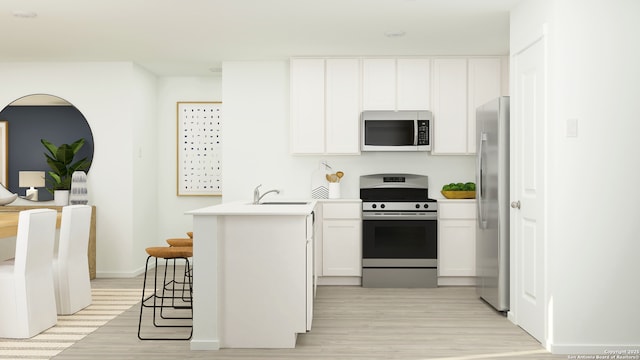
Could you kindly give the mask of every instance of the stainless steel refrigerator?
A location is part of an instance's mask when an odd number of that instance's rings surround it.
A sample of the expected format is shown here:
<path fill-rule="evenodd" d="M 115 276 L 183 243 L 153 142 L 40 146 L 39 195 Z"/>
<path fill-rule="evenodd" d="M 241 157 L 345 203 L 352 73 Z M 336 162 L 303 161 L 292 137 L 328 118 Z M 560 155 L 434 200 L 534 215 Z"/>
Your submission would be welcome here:
<path fill-rule="evenodd" d="M 476 262 L 477 292 L 479 296 L 499 311 L 509 311 L 509 97 L 504 96 L 493 100 L 477 108 L 476 113 L 476 137 L 477 145 L 476 181 L 477 219 L 476 244 Z"/>

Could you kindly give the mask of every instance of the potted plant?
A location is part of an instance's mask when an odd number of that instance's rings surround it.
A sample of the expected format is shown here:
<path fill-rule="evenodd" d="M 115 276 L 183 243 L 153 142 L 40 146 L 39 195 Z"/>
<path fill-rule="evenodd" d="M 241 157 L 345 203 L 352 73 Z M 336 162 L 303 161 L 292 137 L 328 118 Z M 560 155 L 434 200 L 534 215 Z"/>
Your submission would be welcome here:
<path fill-rule="evenodd" d="M 74 171 L 86 171 L 89 167 L 91 163 L 86 157 L 74 162 L 74 158 L 77 153 L 85 143 L 85 139 L 82 138 L 70 144 L 64 144 L 57 146 L 42 138 L 41 142 L 48 151 L 45 155 L 47 163 L 52 170 L 47 172 L 49 176 L 46 180 L 47 184 L 47 190 L 54 195 L 54 200 L 57 196 L 59 199 L 55 202 L 65 205 L 64 195 L 61 191 L 65 191 L 67 199 L 71 185 L 72 175 Z"/>
<path fill-rule="evenodd" d="M 476 197 L 476 187 L 475 183 L 471 182 L 465 183 L 452 183 L 444 185 L 441 191 L 445 198 L 452 199 L 472 199 Z"/>

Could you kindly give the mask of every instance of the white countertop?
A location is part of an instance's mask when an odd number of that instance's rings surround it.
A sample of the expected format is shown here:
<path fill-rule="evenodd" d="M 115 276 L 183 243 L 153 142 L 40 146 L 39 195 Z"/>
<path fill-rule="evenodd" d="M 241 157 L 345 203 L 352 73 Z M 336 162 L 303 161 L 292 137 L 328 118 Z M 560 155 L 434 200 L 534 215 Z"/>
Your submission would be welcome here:
<path fill-rule="evenodd" d="M 244 215 L 262 215 L 267 216 L 280 215 L 307 215 L 311 213 L 316 205 L 316 199 L 311 200 L 291 200 L 265 201 L 265 203 L 274 202 L 284 203 L 289 202 L 306 202 L 306 204 L 263 204 L 255 205 L 250 201 L 243 201 L 227 203 L 193 210 L 186 212 L 187 215 L 211 215 L 215 216 Z"/>

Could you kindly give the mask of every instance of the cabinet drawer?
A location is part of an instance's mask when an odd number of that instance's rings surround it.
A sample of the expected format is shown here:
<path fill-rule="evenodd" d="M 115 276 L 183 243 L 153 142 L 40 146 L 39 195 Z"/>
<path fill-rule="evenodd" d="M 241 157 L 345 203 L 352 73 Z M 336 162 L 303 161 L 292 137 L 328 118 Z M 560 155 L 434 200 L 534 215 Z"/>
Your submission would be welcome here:
<path fill-rule="evenodd" d="M 457 203 L 439 203 L 438 214 L 440 219 L 476 219 L 476 203 L 474 200 L 473 202 Z"/>
<path fill-rule="evenodd" d="M 361 203 L 323 203 L 323 219 L 361 219 Z"/>

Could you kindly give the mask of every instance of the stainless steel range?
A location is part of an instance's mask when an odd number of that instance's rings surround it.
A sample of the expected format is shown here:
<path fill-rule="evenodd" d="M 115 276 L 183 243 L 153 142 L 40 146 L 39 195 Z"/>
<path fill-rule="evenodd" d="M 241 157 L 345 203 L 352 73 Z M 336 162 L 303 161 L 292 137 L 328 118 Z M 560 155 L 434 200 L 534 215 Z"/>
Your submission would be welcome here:
<path fill-rule="evenodd" d="M 423 175 L 409 174 L 375 174 L 360 176 L 360 196 L 363 208 L 363 260 L 362 287 L 437 287 L 437 201 L 428 197 L 428 177 Z"/>

